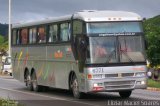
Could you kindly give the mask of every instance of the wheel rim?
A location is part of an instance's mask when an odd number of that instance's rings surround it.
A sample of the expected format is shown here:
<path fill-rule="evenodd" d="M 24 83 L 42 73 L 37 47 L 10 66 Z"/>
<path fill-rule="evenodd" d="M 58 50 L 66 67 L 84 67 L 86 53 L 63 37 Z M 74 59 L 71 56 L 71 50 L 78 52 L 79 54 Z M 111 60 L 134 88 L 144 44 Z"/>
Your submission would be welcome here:
<path fill-rule="evenodd" d="M 78 83 L 76 78 L 73 82 L 73 93 L 76 97 L 78 95 L 79 91 L 78 86 L 79 88 Z"/>
<path fill-rule="evenodd" d="M 32 78 L 33 89 L 36 90 L 37 88 L 37 83 L 36 76 L 34 74 Z"/>
<path fill-rule="evenodd" d="M 26 83 L 27 87 L 30 87 L 31 85 L 31 78 L 28 74 Z"/>
<path fill-rule="evenodd" d="M 37 87 L 37 83 L 36 80 L 33 80 L 32 84 L 33 82 L 33 88 L 35 91 Z"/>

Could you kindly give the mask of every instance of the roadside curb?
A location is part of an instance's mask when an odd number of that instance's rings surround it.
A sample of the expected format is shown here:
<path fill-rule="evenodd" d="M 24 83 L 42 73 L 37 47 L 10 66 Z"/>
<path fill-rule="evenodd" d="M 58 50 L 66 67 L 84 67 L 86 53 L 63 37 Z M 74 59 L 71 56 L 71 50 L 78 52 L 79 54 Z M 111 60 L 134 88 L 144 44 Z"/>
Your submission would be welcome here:
<path fill-rule="evenodd" d="M 156 91 L 160 91 L 160 88 L 147 87 L 147 90 Z"/>

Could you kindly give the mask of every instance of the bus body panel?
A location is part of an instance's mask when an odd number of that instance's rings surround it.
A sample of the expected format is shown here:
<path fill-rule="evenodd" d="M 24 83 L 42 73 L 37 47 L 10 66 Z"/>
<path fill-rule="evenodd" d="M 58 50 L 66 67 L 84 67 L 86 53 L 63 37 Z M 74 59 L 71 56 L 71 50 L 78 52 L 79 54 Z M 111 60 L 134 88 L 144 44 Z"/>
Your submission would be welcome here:
<path fill-rule="evenodd" d="M 71 46 L 69 45 L 65 45 L 67 46 L 44 46 L 40 47 L 36 46 L 32 47 L 15 47 L 11 49 L 13 50 L 12 55 L 17 58 L 13 58 L 13 64 L 14 74 L 13 74 L 15 79 L 19 80 L 22 82 L 24 82 L 24 72 L 26 67 L 28 69 L 30 74 L 33 69 L 36 73 L 37 79 L 39 85 L 54 87 L 56 88 L 69 89 L 68 83 L 69 77 L 70 72 L 73 71 L 75 72 L 78 78 L 79 78 L 78 70 L 78 66 L 77 61 L 74 60 L 74 58 L 73 54 L 70 49 L 71 49 Z"/>

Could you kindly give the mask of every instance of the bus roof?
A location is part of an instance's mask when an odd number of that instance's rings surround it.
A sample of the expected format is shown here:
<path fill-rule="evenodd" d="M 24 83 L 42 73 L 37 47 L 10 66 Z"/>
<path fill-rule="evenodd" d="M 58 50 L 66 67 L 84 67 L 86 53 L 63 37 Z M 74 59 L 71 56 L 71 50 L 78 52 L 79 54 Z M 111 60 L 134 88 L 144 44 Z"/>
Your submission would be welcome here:
<path fill-rule="evenodd" d="M 80 18 L 85 21 L 89 22 L 96 21 L 133 21 L 142 20 L 142 18 L 137 14 L 132 12 L 120 11 L 97 11 L 93 10 L 95 11 L 87 11 L 77 12 L 79 13 L 75 14 L 75 17 Z"/>
<path fill-rule="evenodd" d="M 63 21 L 70 20 L 73 15 L 73 19 L 79 19 L 83 20 L 87 22 L 91 22 L 104 21 L 139 21 L 143 19 L 137 14 L 132 12 L 120 11 L 105 11 L 89 10 L 82 10 L 84 11 L 77 12 L 72 15 L 69 15 L 55 18 L 51 18 L 39 21 L 32 22 L 19 24 L 13 25 L 13 29 L 14 28 L 24 27 L 37 25 L 50 23 Z"/>

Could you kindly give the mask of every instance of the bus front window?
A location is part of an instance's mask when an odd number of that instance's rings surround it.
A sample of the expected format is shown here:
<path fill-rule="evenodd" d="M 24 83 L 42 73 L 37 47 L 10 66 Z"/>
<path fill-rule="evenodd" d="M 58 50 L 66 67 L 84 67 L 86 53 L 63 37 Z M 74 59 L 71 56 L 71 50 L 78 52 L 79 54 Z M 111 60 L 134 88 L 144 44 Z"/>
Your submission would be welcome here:
<path fill-rule="evenodd" d="M 88 23 L 88 33 L 91 34 L 110 33 L 117 33 L 132 32 L 142 32 L 142 23 L 140 22 L 105 22 L 107 23 L 103 22 L 105 23 L 99 22 L 95 23 Z"/>
<path fill-rule="evenodd" d="M 87 23 L 87 34 L 89 38 L 89 43 L 88 50 L 89 52 L 87 56 L 87 63 L 90 64 L 101 64 L 120 63 L 130 63 L 141 62 L 145 62 L 144 47 L 144 41 L 142 31 L 143 33 L 141 22 L 99 22 L 95 23 Z"/>
<path fill-rule="evenodd" d="M 89 37 L 89 56 L 87 56 L 87 63 L 89 64 L 93 64 L 116 63 L 123 63 L 127 62 L 128 63 L 139 62 L 143 62 L 145 61 L 144 50 L 142 36 L 128 36 L 124 35 L 126 36 L 115 36 L 95 37 Z"/>
<path fill-rule="evenodd" d="M 118 40 L 119 44 L 119 49 L 120 53 L 119 51 L 120 57 L 120 61 L 123 62 L 141 62 L 145 61 L 144 52 L 143 41 L 142 43 L 143 39 L 142 41 L 142 36 L 119 36 L 119 42 Z"/>
<path fill-rule="evenodd" d="M 89 45 L 90 54 L 90 58 L 87 59 L 87 62 L 92 63 L 117 63 L 117 55 L 116 42 L 116 38 L 114 37 L 90 37 L 89 40 L 90 44 Z"/>

